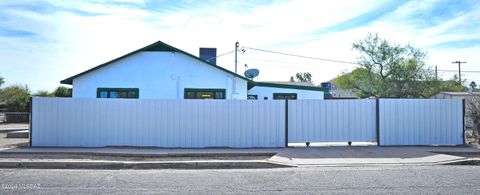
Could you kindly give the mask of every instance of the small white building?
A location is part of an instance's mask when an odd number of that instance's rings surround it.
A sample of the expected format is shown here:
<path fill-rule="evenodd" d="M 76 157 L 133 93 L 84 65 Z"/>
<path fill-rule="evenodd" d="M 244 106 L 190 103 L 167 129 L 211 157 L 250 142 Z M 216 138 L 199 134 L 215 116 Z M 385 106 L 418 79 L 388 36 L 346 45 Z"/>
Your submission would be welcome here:
<path fill-rule="evenodd" d="M 307 83 L 287 82 L 249 82 L 249 88 L 248 93 L 249 99 L 288 99 L 324 99 L 324 93 L 327 90 L 324 88 L 314 86 Z"/>
<path fill-rule="evenodd" d="M 431 97 L 431 99 L 467 99 L 467 98 L 475 95 L 479 95 L 480 93 L 480 92 L 454 92 L 446 91 L 442 91 Z"/>
<path fill-rule="evenodd" d="M 262 82 L 255 82 L 210 62 L 209 58 L 197 57 L 160 41 L 152 44 L 73 76 L 61 81 L 62 84 L 72 85 L 73 89 L 72 98 L 129 98 L 152 99 L 276 99 L 323 99 L 326 88 Z M 216 56 L 216 50 L 213 56 Z"/>

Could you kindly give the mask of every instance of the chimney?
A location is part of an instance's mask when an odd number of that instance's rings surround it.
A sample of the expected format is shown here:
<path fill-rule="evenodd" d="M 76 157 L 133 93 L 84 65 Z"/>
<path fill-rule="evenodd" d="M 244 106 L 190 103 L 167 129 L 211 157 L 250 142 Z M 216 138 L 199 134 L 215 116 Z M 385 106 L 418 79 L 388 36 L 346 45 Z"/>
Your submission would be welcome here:
<path fill-rule="evenodd" d="M 199 58 L 203 60 L 216 65 L 216 59 L 217 53 L 216 48 L 200 48 L 199 51 Z"/>

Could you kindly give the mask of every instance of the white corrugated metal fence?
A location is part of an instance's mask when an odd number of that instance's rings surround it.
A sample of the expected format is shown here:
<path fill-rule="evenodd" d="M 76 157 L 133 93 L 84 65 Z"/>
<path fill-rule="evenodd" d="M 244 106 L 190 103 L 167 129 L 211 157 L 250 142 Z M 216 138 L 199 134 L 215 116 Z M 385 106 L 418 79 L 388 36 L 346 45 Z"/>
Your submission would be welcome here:
<path fill-rule="evenodd" d="M 379 107 L 381 112 L 379 114 L 380 118 L 380 145 L 456 145 L 463 144 L 464 140 L 463 136 L 463 105 L 461 100 L 441 99 L 381 99 Z"/>
<path fill-rule="evenodd" d="M 375 100 L 299 100 L 288 102 L 288 138 L 290 143 L 309 142 L 347 142 L 351 141 L 372 142 L 376 142 L 376 104 Z"/>
<path fill-rule="evenodd" d="M 70 98 L 48 98 L 34 97 L 32 105 L 32 119 L 31 142 L 32 146 L 69 146 L 90 147 L 113 146 L 150 146 L 176 148 L 219 147 L 285 147 L 287 130 L 289 143 L 314 142 L 374 142 L 380 139 L 380 145 L 454 145 L 463 144 L 463 105 L 461 100 L 419 99 L 342 100 L 288 100 L 288 107 L 283 100 L 160 100 L 138 99 L 92 99 Z"/>
<path fill-rule="evenodd" d="M 198 147 L 283 147 L 285 142 L 284 128 L 285 130 L 285 101 L 243 101 L 227 100 L 213 101 L 191 100 L 161 100 L 135 99 L 91 99 L 69 98 L 47 98 L 33 97 L 32 126 L 32 146 L 71 146 L 90 147 L 113 146 L 145 146 L 193 148 Z"/>

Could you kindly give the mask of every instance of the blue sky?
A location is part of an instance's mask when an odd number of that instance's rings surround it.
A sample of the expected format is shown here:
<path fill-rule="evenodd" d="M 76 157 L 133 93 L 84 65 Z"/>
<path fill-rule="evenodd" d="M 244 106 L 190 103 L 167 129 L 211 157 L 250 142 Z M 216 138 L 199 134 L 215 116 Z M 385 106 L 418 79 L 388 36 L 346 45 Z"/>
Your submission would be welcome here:
<path fill-rule="evenodd" d="M 217 47 L 219 54 L 233 51 L 236 40 L 240 42 L 241 47 L 252 47 L 316 57 L 346 61 L 355 61 L 358 53 L 351 48 L 353 43 L 363 38 L 369 33 L 377 33 L 393 42 L 401 44 L 409 43 L 429 53 L 428 64 L 432 66 L 437 65 L 440 69 L 453 70 L 458 68 L 450 62 L 458 60 L 467 61 L 463 66 L 463 70 L 480 70 L 480 1 L 452 0 L 393 1 L 363 0 L 321 1 L 254 1 L 204 1 L 184 0 L 177 1 L 157 0 L 117 0 L 107 1 L 97 0 L 67 1 L 47 0 L 43 1 L 23 0 L 14 1 L 0 1 L 0 75 L 6 79 L 7 85 L 16 83 L 28 85 L 33 91 L 54 89 L 63 79 L 156 41 L 160 40 L 191 53 L 197 56 L 199 47 Z M 243 64 L 260 69 L 259 81 L 281 81 L 298 72 L 311 72 L 316 83 L 330 80 L 342 72 L 354 69 L 354 65 L 281 56 L 246 49 L 245 53 L 239 54 L 240 70 L 244 71 Z M 234 69 L 234 55 L 224 55 L 217 60 L 219 65 L 230 70 Z M 480 82 L 480 73 L 466 73 L 463 78 Z M 452 76 L 453 72 L 439 72 L 446 79 Z"/>

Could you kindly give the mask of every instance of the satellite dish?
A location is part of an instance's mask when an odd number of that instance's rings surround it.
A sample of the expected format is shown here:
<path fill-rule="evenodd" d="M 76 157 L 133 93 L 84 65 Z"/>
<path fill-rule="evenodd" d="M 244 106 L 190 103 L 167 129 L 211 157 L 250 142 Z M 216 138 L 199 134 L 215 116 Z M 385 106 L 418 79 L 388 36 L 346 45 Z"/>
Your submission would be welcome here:
<path fill-rule="evenodd" d="M 257 69 L 249 69 L 244 72 L 244 76 L 250 79 L 252 79 L 258 76 L 259 74 L 259 70 Z"/>

